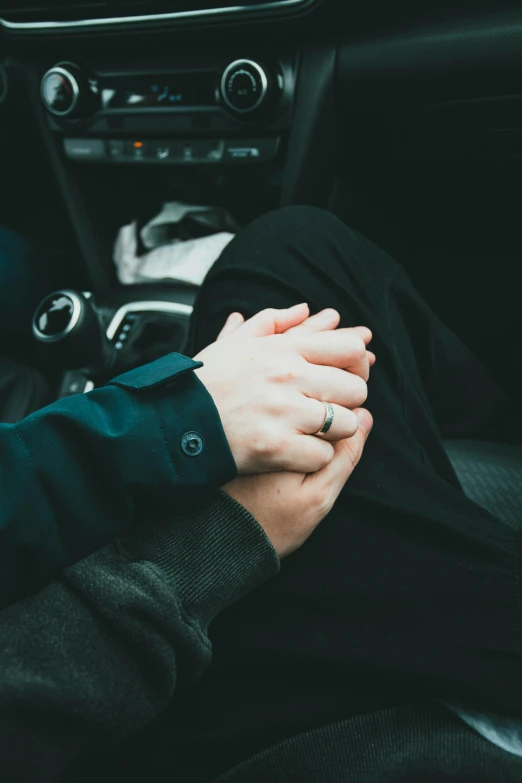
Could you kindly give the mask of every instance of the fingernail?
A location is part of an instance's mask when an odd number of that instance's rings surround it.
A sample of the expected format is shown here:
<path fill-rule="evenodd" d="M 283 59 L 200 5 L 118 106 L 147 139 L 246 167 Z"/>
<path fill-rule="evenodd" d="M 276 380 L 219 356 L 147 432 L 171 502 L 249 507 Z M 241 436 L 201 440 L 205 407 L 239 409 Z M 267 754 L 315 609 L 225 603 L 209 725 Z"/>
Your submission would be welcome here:
<path fill-rule="evenodd" d="M 302 303 L 295 305 L 288 309 L 292 310 L 304 308 L 308 308 L 309 307 L 307 303 Z"/>
<path fill-rule="evenodd" d="M 362 409 L 357 412 L 357 418 L 359 427 L 368 435 L 369 435 L 373 427 L 373 418 L 369 412 L 364 409 Z"/>

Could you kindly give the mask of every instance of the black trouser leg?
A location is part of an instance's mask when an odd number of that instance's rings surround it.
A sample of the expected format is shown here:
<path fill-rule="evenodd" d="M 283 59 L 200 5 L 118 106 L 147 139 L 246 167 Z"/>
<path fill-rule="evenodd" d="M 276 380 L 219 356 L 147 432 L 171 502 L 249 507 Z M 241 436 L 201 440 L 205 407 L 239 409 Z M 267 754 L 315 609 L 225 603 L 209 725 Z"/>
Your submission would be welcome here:
<path fill-rule="evenodd" d="M 185 697 L 178 695 L 171 714 L 181 746 L 209 747 L 203 758 L 215 769 L 224 769 L 255 751 L 306 728 L 387 705 L 434 699 L 457 700 L 522 717 L 522 615 L 516 538 L 497 521 L 465 498 L 444 452 L 440 431 L 486 437 L 505 432 L 510 413 L 498 388 L 463 345 L 439 322 L 410 284 L 404 272 L 386 254 L 327 214 L 310 208 L 290 208 L 257 221 L 233 242 L 210 275 L 202 290 L 192 336 L 198 349 L 213 340 L 229 312 L 239 309 L 246 317 L 265 307 L 283 307 L 307 300 L 314 311 L 327 306 L 339 309 L 343 325 L 367 324 L 373 331 L 378 363 L 372 372 L 368 405 L 376 421 L 362 461 L 327 519 L 301 550 L 284 562 L 280 577 L 228 611 L 212 627 L 215 660 L 209 672 Z"/>
<path fill-rule="evenodd" d="M 506 398 L 479 362 L 455 335 L 440 321 L 411 284 L 403 268 L 378 247 L 346 226 L 330 214 L 314 208 L 291 207 L 270 214 L 251 224 L 226 250 L 207 278 L 199 297 L 192 332 L 192 349 L 199 350 L 214 340 L 230 312 L 237 309 L 248 318 L 265 307 L 287 307 L 300 301 L 307 301 L 313 310 L 335 306 L 342 315 L 342 326 L 370 323 L 375 335 L 374 348 L 392 371 L 421 385 L 430 405 L 430 411 L 444 437 L 482 437 L 486 439 L 512 440 L 520 434 L 520 422 L 514 423 Z"/>

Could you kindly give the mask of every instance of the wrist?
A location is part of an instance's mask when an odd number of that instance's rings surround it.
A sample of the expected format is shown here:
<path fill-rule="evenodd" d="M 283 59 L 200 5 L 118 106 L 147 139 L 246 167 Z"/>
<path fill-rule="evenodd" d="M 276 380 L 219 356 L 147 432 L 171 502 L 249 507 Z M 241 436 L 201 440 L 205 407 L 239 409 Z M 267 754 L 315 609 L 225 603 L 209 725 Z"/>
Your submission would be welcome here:
<path fill-rule="evenodd" d="M 215 616 L 279 572 L 280 564 L 279 559 L 266 534 L 249 512 L 225 492 L 219 491 L 206 494 L 196 500 L 184 503 L 179 509 L 174 520 L 149 528 L 140 525 L 122 539 L 123 546 L 130 551 L 133 557 L 148 560 L 160 569 L 163 579 L 173 585 L 188 615 L 204 630 Z"/>

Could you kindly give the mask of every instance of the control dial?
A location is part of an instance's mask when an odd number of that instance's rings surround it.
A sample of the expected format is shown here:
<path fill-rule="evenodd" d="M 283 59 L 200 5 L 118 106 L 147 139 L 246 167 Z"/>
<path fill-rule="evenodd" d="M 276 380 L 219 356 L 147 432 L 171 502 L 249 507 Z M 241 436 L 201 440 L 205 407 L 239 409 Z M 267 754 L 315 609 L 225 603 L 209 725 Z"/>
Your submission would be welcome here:
<path fill-rule="evenodd" d="M 245 115 L 259 110 L 269 97 L 271 86 L 271 78 L 267 71 L 258 63 L 251 60 L 242 59 L 234 61 L 224 71 L 221 82 L 221 94 L 226 105 L 235 113 Z"/>
<path fill-rule="evenodd" d="M 59 118 L 76 119 L 87 116 L 92 108 L 94 94 L 88 80 L 78 66 L 72 63 L 59 63 L 44 74 L 41 84 L 41 95 L 45 106 L 49 112 Z"/>

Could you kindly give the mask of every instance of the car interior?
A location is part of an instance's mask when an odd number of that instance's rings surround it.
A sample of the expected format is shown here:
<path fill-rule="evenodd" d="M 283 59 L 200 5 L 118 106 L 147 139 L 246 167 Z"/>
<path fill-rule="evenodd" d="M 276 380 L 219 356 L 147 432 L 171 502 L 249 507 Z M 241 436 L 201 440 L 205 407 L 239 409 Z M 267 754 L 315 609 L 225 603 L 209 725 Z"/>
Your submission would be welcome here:
<path fill-rule="evenodd" d="M 164 278 L 122 284 L 115 263 L 115 244 L 121 228 L 134 224 L 137 228 L 137 254 L 145 252 L 141 230 L 170 202 L 210 208 L 209 228 L 187 217 L 177 227 L 191 240 L 224 230 L 233 232 L 277 206 L 304 204 L 323 207 L 378 244 L 405 266 L 414 283 L 438 315 L 477 354 L 515 405 L 520 397 L 522 369 L 522 316 L 519 269 L 522 259 L 519 179 L 522 175 L 522 8 L 513 0 L 364 0 L 10 0 L 0 0 L 0 128 L 1 158 L 0 224 L 23 234 L 41 250 L 42 265 L 52 258 L 60 273 L 49 280 L 49 294 L 60 289 L 65 296 L 45 298 L 34 316 L 31 339 L 6 343 L 4 352 L 43 371 L 57 398 L 90 390 L 112 373 L 136 366 L 170 351 L 183 351 L 198 286 Z M 466 493 L 512 526 L 522 519 L 522 448 L 516 444 L 458 441 L 447 446 Z"/>

